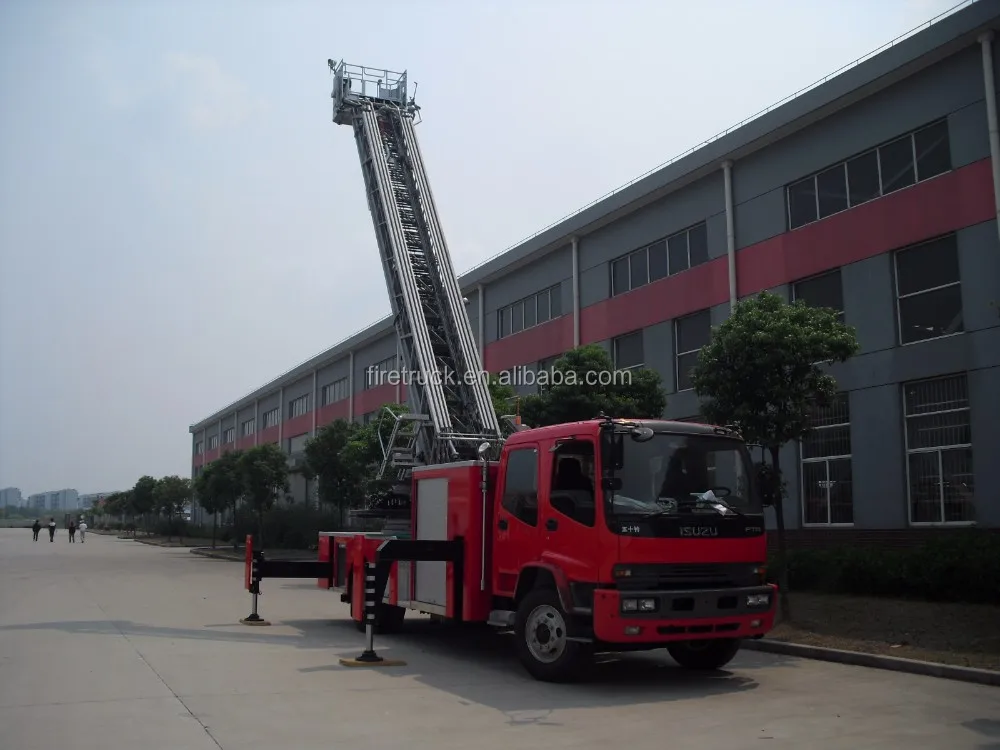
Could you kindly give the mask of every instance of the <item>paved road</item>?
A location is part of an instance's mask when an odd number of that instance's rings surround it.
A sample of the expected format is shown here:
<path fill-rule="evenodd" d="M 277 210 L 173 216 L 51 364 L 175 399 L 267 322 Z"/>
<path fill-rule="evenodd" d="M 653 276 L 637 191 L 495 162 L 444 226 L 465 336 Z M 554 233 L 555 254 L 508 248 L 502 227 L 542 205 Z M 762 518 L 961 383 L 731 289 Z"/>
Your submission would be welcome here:
<path fill-rule="evenodd" d="M 70 545 L 62 531 L 55 542 L 31 542 L 30 531 L 0 529 L 0 747 L 4 750 L 267 750 L 475 748 L 621 748 L 687 750 L 886 748 L 968 750 L 1000 750 L 1000 690 L 950 681 L 747 652 L 720 676 L 694 676 L 679 671 L 663 654 L 632 656 L 602 664 L 589 684 L 554 686 L 530 681 L 511 657 L 509 642 L 499 637 L 460 633 L 417 620 L 406 635 L 376 641 L 381 653 L 406 660 L 407 667 L 378 670 L 341 669 L 337 658 L 357 655 L 363 645 L 335 595 L 316 590 L 310 582 L 265 582 L 260 611 L 275 624 L 268 628 L 249 628 L 236 622 L 249 611 L 249 598 L 242 590 L 242 565 L 90 534 L 85 545 Z"/>

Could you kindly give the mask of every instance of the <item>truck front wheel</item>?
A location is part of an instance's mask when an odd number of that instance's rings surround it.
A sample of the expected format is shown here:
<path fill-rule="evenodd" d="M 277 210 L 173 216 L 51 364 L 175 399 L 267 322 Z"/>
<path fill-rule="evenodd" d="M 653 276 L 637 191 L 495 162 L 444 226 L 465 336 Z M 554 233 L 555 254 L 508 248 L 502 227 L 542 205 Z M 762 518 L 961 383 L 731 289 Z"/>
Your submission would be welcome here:
<path fill-rule="evenodd" d="M 530 592 L 518 605 L 515 632 L 519 659 L 527 670 L 536 680 L 548 682 L 563 682 L 575 678 L 587 662 L 586 644 L 570 640 L 569 618 L 562 608 L 557 592 L 551 588 L 539 588 Z"/>
<path fill-rule="evenodd" d="M 671 657 L 683 668 L 697 670 L 717 670 L 728 664 L 736 655 L 739 650 L 741 643 L 739 639 L 709 639 L 707 640 L 681 641 L 668 644 L 667 649 Z"/>

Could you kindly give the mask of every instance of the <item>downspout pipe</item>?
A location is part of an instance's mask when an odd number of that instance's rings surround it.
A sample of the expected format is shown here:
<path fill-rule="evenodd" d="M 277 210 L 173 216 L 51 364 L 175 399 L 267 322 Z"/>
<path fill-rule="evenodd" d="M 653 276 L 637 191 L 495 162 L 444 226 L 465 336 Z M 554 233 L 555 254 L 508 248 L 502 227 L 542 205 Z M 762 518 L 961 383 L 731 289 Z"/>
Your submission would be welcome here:
<path fill-rule="evenodd" d="M 992 44 L 995 37 L 994 31 L 990 30 L 979 37 L 982 53 L 986 105 L 994 192 L 995 216 L 997 223 L 998 236 L 1000 236 L 1000 130 L 998 124 L 997 103 Z"/>
<path fill-rule="evenodd" d="M 579 270 L 579 242 L 577 237 L 573 237 L 571 249 L 572 263 L 572 293 L 573 315 L 573 347 L 577 349 L 580 345 L 580 293 Z"/>
<path fill-rule="evenodd" d="M 730 311 L 731 315 L 737 302 L 736 250 L 735 244 L 734 213 L 732 185 L 732 160 L 727 160 L 722 163 L 724 178 L 725 206 L 726 224 L 727 248 Z"/>

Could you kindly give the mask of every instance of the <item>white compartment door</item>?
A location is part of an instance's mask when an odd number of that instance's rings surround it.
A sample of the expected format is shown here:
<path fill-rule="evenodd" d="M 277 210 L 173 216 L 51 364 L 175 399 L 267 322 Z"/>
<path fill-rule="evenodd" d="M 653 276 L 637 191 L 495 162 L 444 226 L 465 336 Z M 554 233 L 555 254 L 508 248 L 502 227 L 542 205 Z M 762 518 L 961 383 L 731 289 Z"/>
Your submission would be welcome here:
<path fill-rule="evenodd" d="M 429 478 L 417 481 L 416 510 L 416 538 L 422 540 L 447 540 L 448 482 L 447 478 Z M 415 591 L 415 599 L 420 602 L 442 606 L 447 606 L 447 562 L 416 562 Z"/>

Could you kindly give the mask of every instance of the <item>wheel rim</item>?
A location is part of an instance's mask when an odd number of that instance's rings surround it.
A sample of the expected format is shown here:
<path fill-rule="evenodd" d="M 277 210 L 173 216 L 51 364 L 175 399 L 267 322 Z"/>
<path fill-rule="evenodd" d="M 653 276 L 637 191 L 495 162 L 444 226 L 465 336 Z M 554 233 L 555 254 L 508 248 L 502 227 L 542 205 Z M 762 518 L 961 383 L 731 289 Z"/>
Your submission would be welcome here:
<path fill-rule="evenodd" d="M 567 630 L 565 621 L 561 613 L 551 605 L 542 605 L 535 608 L 528 617 L 525 630 L 525 636 L 526 644 L 533 658 L 540 662 L 551 663 L 558 659 L 565 651 L 567 642 Z"/>

